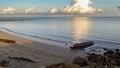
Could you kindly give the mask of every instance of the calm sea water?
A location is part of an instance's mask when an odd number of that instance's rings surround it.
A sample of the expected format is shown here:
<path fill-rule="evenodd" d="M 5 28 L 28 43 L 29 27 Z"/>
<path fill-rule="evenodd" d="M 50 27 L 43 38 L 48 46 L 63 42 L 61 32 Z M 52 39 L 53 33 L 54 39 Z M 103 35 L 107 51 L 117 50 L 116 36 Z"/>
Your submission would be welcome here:
<path fill-rule="evenodd" d="M 32 17 L 22 18 L 24 17 L 18 18 L 14 17 L 12 18 L 0 17 L 0 20 L 9 20 L 7 21 L 1 21 L 0 24 L 1 29 L 7 28 L 4 30 L 15 33 L 22 36 L 26 36 L 27 38 L 31 38 L 40 42 L 43 43 L 59 46 L 66 47 L 68 47 L 71 42 L 75 41 L 86 40 L 90 40 L 95 42 L 95 45 L 104 47 L 115 48 L 120 48 L 120 18 L 108 17 L 99 17 L 95 18 L 81 17 L 40 17 L 30 18 Z"/>

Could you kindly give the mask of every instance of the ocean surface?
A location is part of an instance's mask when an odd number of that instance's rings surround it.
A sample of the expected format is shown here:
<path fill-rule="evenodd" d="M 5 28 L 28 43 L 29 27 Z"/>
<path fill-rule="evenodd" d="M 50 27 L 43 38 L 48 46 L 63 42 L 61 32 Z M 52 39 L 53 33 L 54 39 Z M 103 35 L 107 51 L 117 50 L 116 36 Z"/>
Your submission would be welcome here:
<path fill-rule="evenodd" d="M 23 37 L 29 38 L 34 40 L 39 41 L 39 42 L 48 44 L 63 47 L 69 47 L 70 43 L 76 41 L 87 40 L 94 41 L 96 46 L 98 46 L 110 48 L 120 48 L 120 18 L 118 17 L 0 17 L 0 29 L 3 30 L 19 35 Z"/>

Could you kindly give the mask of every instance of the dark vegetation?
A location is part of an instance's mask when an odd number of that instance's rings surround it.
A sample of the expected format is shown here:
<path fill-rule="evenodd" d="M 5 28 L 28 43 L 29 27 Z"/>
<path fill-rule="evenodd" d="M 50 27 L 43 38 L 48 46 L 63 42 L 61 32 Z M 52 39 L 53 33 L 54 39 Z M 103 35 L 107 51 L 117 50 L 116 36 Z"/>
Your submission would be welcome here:
<path fill-rule="evenodd" d="M 15 40 L 11 40 L 5 39 L 0 39 L 0 42 L 10 43 L 15 44 L 17 42 Z"/>
<path fill-rule="evenodd" d="M 120 68 L 120 50 L 119 49 L 113 50 L 109 50 L 105 49 L 108 50 L 102 55 L 97 54 L 93 53 L 91 54 L 87 54 L 89 55 L 84 58 L 78 57 L 80 56 L 76 57 L 75 58 L 73 61 L 74 62 L 68 62 L 56 64 L 49 66 L 46 67 L 49 68 Z"/>
<path fill-rule="evenodd" d="M 5 60 L 2 60 L 0 63 L 0 68 L 6 68 L 7 67 L 9 62 Z"/>

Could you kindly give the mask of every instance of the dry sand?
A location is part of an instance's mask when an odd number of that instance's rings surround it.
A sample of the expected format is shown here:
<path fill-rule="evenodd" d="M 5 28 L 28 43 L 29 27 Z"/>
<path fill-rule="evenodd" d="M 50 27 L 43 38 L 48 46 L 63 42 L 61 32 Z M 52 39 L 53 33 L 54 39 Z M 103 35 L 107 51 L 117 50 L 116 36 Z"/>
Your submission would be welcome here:
<path fill-rule="evenodd" d="M 2 31 L 0 31 L 0 39 L 4 39 L 15 40 L 16 42 L 16 44 L 12 44 L 8 43 L 0 42 L 0 61 L 4 60 L 9 61 L 8 67 L 6 68 L 41 68 L 39 67 L 53 64 L 67 61 L 71 61 L 74 57 L 79 56 L 84 57 L 86 54 L 87 53 L 83 50 L 76 51 L 72 51 L 68 48 L 64 48 L 56 46 L 45 44 L 31 40 L 21 37 L 17 35 L 15 35 Z M 8 57 L 17 57 L 17 59 L 13 59 Z M 34 61 L 34 62 L 27 61 L 29 60 Z M 24 60 L 19 58 L 25 58 Z M 26 58 L 27 60 L 25 60 Z"/>

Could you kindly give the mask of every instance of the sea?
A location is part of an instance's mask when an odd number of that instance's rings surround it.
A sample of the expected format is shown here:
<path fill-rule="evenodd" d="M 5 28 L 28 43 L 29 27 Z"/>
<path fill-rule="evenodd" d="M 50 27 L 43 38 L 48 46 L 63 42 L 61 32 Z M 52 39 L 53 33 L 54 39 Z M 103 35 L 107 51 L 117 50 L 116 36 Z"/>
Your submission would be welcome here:
<path fill-rule="evenodd" d="M 70 44 L 74 42 L 83 41 L 92 41 L 96 44 L 94 45 L 97 46 L 109 48 L 120 48 L 120 17 L 74 17 L 76 16 L 72 17 L 66 16 L 68 17 L 60 16 L 46 16 L 40 17 L 42 16 L 32 17 L 26 17 L 22 16 L 24 17 L 0 17 L 0 30 L 3 30 L 13 34 L 15 34 L 25 38 L 31 39 L 39 42 L 42 43 L 48 44 L 54 46 L 58 46 L 62 47 L 69 48 Z"/>

